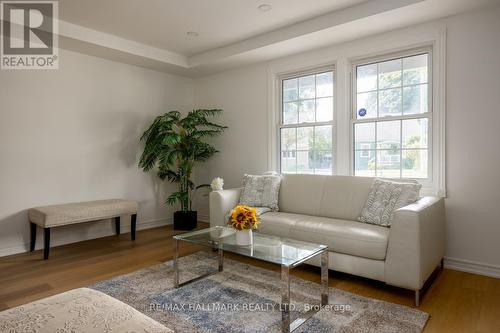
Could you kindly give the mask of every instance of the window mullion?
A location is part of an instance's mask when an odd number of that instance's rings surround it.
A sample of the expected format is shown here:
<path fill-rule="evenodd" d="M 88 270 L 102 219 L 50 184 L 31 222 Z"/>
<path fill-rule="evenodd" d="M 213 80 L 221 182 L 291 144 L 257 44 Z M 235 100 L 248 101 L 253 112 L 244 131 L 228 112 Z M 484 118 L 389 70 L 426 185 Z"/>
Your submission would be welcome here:
<path fill-rule="evenodd" d="M 279 127 L 280 129 L 285 128 L 298 128 L 305 127 L 318 126 L 322 126 L 333 125 L 333 122 L 329 121 L 327 122 L 309 123 L 291 124 L 280 125 Z"/>
<path fill-rule="evenodd" d="M 400 178 L 402 178 L 403 162 L 403 143 L 402 139 L 403 129 L 403 120 L 400 120 L 400 149 L 399 154 L 400 152 Z"/>
<path fill-rule="evenodd" d="M 316 174 L 316 168 L 315 161 L 314 156 L 315 158 L 316 138 L 316 126 L 313 126 L 313 132 L 312 130 L 313 140 L 312 150 L 313 162 L 313 174 Z M 309 151 L 308 153 L 308 160 L 309 158 Z"/>
<path fill-rule="evenodd" d="M 400 120 L 415 119 L 430 118 L 431 114 L 429 111 L 425 113 L 411 114 L 399 116 L 388 116 L 379 118 L 375 118 L 359 119 L 352 121 L 355 123 L 369 123 L 374 122 L 393 121 Z"/>
<path fill-rule="evenodd" d="M 378 168 L 378 126 L 377 122 L 374 123 L 375 129 L 375 139 L 374 137 L 375 143 L 375 176 L 377 176 Z M 378 73 L 377 75 L 377 82 L 378 80 Z M 378 101 L 377 102 L 378 104 Z"/>
<path fill-rule="evenodd" d="M 296 175 L 298 171 L 297 167 L 298 163 L 297 159 L 298 157 L 298 130 L 299 129 L 295 128 L 295 171 Z"/>
<path fill-rule="evenodd" d="M 403 140 L 402 136 L 403 132 L 403 120 L 400 120 L 400 149 L 399 153 L 400 157 L 399 164 L 400 162 L 400 173 L 399 177 L 402 178 L 403 176 L 402 170 L 403 170 Z M 402 59 L 401 61 L 401 103 L 401 114 L 404 115 L 404 91 L 403 87 L 404 83 L 404 73 L 403 69 L 404 65 L 404 61 Z"/>
<path fill-rule="evenodd" d="M 316 136 L 316 126 L 313 126 L 312 134 L 313 136 L 313 144 L 311 148 L 312 148 L 312 156 L 313 166 L 312 171 L 313 169 L 313 174 L 316 174 L 315 154 L 316 142 L 315 144 Z M 314 79 L 314 98 L 315 96 L 314 103 L 314 119 L 315 125 L 317 122 L 317 77 L 315 74 Z M 309 161 L 309 154 L 311 153 L 311 149 L 307 154 L 307 158 Z"/>

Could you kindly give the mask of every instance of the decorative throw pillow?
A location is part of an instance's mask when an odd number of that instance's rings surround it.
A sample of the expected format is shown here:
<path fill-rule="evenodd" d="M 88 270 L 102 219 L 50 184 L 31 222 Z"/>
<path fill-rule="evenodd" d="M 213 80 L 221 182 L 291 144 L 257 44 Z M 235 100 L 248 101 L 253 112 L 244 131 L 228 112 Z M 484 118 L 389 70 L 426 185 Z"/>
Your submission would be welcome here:
<path fill-rule="evenodd" d="M 417 183 L 407 183 L 388 181 L 379 179 L 375 179 L 370 190 L 367 200 L 359 218 L 357 219 L 361 222 L 390 227 L 394 215 L 394 211 L 398 209 L 414 202 L 418 199 L 420 189 L 422 185 Z"/>
<path fill-rule="evenodd" d="M 267 207 L 274 211 L 278 211 L 278 204 L 279 190 L 281 182 L 281 176 L 277 175 L 244 175 L 243 182 L 243 188 L 240 195 L 239 204 L 255 207 Z"/>

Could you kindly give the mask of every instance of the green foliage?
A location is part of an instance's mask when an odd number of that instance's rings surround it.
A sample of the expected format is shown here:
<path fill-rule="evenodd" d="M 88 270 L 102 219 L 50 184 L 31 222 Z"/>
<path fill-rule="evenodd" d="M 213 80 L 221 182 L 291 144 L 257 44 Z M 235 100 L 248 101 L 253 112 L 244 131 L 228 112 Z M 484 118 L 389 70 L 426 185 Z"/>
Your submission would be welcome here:
<path fill-rule="evenodd" d="M 209 119 L 223 112 L 219 109 L 202 109 L 189 112 L 183 119 L 178 111 L 171 111 L 156 118 L 148 129 L 143 133 L 141 140 L 144 144 L 144 150 L 140 158 L 139 167 L 146 171 L 157 167 L 159 176 L 162 180 L 166 179 L 172 183 L 178 184 L 178 191 L 173 193 L 167 198 L 166 203 L 172 205 L 180 201 L 182 211 L 191 210 L 192 202 L 192 194 L 195 189 L 208 186 L 203 184 L 195 188 L 191 178 L 195 163 L 205 161 L 218 152 L 212 145 L 204 141 L 207 138 L 219 135 L 228 127 L 213 123 Z"/>
<path fill-rule="evenodd" d="M 414 169 L 416 165 L 420 165 L 420 156 L 419 151 L 415 150 L 408 150 L 407 149 L 406 154 L 404 161 L 404 165 L 406 169 Z M 419 148 L 420 146 L 420 137 L 418 136 L 412 136 L 407 139 L 405 146 L 409 148 Z"/>

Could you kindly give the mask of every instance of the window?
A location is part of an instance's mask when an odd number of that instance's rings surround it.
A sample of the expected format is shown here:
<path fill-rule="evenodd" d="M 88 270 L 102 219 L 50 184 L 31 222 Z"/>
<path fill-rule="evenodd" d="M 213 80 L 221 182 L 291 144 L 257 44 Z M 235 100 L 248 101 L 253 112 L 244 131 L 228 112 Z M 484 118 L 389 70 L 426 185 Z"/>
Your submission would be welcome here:
<path fill-rule="evenodd" d="M 370 144 L 362 143 L 360 145 L 360 157 L 365 158 L 370 158 L 371 156 L 371 146 Z"/>
<path fill-rule="evenodd" d="M 353 146 L 354 174 L 360 176 L 374 176 L 388 178 L 407 178 L 428 179 L 430 171 L 429 147 L 431 119 L 430 89 L 431 75 L 429 63 L 430 53 L 426 51 L 378 61 L 370 61 L 356 64 L 353 71 L 355 80 L 353 85 L 354 93 L 353 103 L 354 107 L 352 120 L 353 130 Z"/>
<path fill-rule="evenodd" d="M 333 70 L 308 73 L 309 74 L 300 76 L 291 76 L 281 79 L 281 112 L 279 124 L 280 156 L 280 168 L 282 173 L 321 174 L 332 174 L 333 144 L 333 93 L 334 89 Z"/>
<path fill-rule="evenodd" d="M 296 155 L 296 151 L 292 151 L 288 150 L 290 151 L 283 151 L 282 154 L 282 158 L 285 159 L 295 159 Z"/>
<path fill-rule="evenodd" d="M 446 196 L 446 148 L 445 144 L 446 130 L 445 122 L 446 110 L 446 30 L 443 25 L 432 29 L 424 28 L 410 35 L 394 34 L 394 38 L 376 37 L 368 43 L 356 42 L 309 53 L 305 56 L 293 57 L 270 63 L 267 69 L 268 77 L 268 146 L 267 153 L 268 169 L 291 173 L 318 173 L 402 179 L 417 179 L 422 186 L 421 195 Z M 314 109 L 314 121 L 303 122 L 306 115 L 299 116 L 299 108 L 304 100 L 311 100 L 314 92 L 314 108 L 317 99 L 331 97 L 320 94 L 316 95 L 316 74 L 331 72 L 331 91 L 332 101 L 328 121 L 321 120 L 321 113 Z M 331 126 L 332 132 L 331 149 L 324 150 L 314 147 L 314 126 Z M 302 97 L 299 90 L 305 86 L 305 82 L 298 83 L 307 77 L 311 77 L 309 98 Z M 305 150 L 303 135 L 310 134 Z M 295 158 L 290 152 L 283 155 L 283 151 L 295 151 Z M 319 159 L 316 151 L 325 152 Z M 317 68 L 314 73 L 306 68 Z"/>

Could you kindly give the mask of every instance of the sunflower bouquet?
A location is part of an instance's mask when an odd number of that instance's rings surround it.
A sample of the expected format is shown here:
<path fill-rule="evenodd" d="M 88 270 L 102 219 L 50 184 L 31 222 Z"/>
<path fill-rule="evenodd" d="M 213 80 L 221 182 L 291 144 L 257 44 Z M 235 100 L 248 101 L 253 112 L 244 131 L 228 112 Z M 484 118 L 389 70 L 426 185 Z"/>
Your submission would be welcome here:
<path fill-rule="evenodd" d="M 256 229 L 260 221 L 259 217 L 257 216 L 257 212 L 256 208 L 244 205 L 237 205 L 231 212 L 228 224 L 237 230 L 247 230 Z"/>

